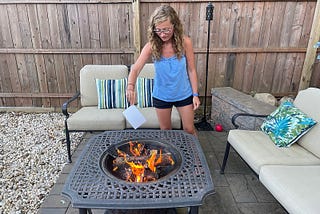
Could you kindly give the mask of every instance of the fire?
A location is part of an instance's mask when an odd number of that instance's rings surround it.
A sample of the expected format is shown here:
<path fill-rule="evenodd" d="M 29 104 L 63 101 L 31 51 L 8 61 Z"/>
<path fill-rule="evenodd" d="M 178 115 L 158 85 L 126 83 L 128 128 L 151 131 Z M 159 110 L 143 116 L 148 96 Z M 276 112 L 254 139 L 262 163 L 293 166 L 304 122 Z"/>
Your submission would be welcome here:
<path fill-rule="evenodd" d="M 144 144 L 136 142 L 134 143 L 130 141 L 129 144 L 129 154 L 128 154 L 118 149 L 117 148 L 118 158 L 114 159 L 113 164 L 114 164 L 113 171 L 119 170 L 119 166 L 124 164 L 128 167 L 125 170 L 125 176 L 127 181 L 132 182 L 146 182 L 158 179 L 158 167 L 170 165 L 174 165 L 174 161 L 169 153 L 164 155 L 163 156 L 161 148 L 160 150 L 153 149 L 149 150 L 145 148 Z"/>
<path fill-rule="evenodd" d="M 140 156 L 142 151 L 143 151 L 144 147 L 143 145 L 138 143 L 134 144 L 134 143 L 130 141 L 129 143 L 130 147 L 130 152 L 135 156 Z"/>
<path fill-rule="evenodd" d="M 149 169 L 153 172 L 156 172 L 156 160 L 157 150 L 152 150 L 151 153 L 151 155 L 149 159 L 147 159 L 147 162 L 146 160 Z"/>
<path fill-rule="evenodd" d="M 127 162 L 131 168 L 132 170 L 132 172 L 134 176 L 135 177 L 134 182 L 143 182 L 144 173 L 145 169 L 145 167 L 141 164 L 140 163 L 136 164 L 133 162 Z"/>

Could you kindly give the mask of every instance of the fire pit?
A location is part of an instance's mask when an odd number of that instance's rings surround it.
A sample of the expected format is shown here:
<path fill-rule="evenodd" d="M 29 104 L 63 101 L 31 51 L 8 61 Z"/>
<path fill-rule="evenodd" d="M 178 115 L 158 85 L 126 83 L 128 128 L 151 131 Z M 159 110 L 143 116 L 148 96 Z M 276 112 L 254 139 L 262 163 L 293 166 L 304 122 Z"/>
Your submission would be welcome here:
<path fill-rule="evenodd" d="M 79 208 L 80 213 L 86 213 L 88 208 L 111 209 L 156 209 L 182 207 L 191 207 L 191 213 L 196 213 L 204 198 L 206 196 L 214 191 L 213 184 L 208 166 L 200 145 L 197 139 L 193 136 L 179 130 L 126 130 L 122 131 L 107 131 L 91 138 L 78 159 L 69 176 L 63 188 L 62 194 L 70 198 L 73 207 Z M 132 177 L 133 170 L 127 166 L 134 164 L 141 163 L 144 167 L 143 178 L 138 178 Z M 139 150 L 142 154 L 138 155 L 132 150 Z M 149 159 L 154 160 L 151 165 Z"/>
<path fill-rule="evenodd" d="M 179 169 L 181 165 L 181 155 L 173 145 L 168 144 L 164 144 L 158 141 L 152 140 L 138 139 L 127 142 L 125 141 L 111 146 L 102 156 L 100 164 L 102 166 L 102 170 L 108 175 L 112 175 L 119 179 L 121 179 L 130 182 L 145 182 L 156 181 L 160 179 L 163 179 Z"/>

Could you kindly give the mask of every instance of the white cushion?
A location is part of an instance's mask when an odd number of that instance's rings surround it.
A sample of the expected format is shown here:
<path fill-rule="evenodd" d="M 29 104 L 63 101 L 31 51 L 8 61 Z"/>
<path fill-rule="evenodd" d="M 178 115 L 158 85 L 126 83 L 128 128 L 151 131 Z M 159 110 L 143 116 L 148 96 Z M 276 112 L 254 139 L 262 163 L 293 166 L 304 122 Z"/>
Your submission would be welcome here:
<path fill-rule="evenodd" d="M 284 207 L 289 213 L 296 214 L 318 214 L 320 211 L 320 166 L 274 166 L 270 165 L 268 166 L 263 166 L 260 173 L 259 178 L 264 185 L 272 194 Z"/>
<path fill-rule="evenodd" d="M 125 129 L 125 119 L 122 113 L 125 109 L 100 109 L 96 106 L 91 106 L 87 107 L 83 107 L 75 113 L 70 116 L 67 121 L 69 130 L 97 130 L 95 131 L 102 130 L 120 130 Z"/>
<path fill-rule="evenodd" d="M 138 128 L 160 128 L 156 112 L 156 109 L 153 107 L 147 107 L 145 108 L 138 108 L 147 121 Z M 175 107 L 173 107 L 172 112 L 171 118 L 172 128 L 175 129 L 181 129 L 181 120 L 178 111 Z M 126 121 L 126 127 L 128 128 L 132 128 L 132 127 L 128 121 Z"/>
<path fill-rule="evenodd" d="M 319 141 L 320 137 L 320 115 L 319 111 L 320 107 L 320 89 L 318 88 L 311 88 L 313 87 L 303 90 L 300 91 L 294 101 L 294 105 L 296 106 L 302 111 L 306 114 L 313 119 L 318 122 L 311 130 L 298 141 L 299 144 L 316 155 L 320 158 L 320 145 Z"/>
<path fill-rule="evenodd" d="M 126 78 L 128 75 L 128 67 L 124 65 L 85 65 L 80 71 L 80 84 L 81 102 L 81 106 L 97 106 L 98 104 L 98 100 L 96 84 L 96 79 L 117 79 Z"/>
<path fill-rule="evenodd" d="M 139 77 L 144 78 L 148 78 L 153 79 L 155 74 L 155 70 L 154 65 L 153 63 L 146 63 L 142 69 L 139 74 Z M 134 65 L 133 63 L 132 68 Z"/>
<path fill-rule="evenodd" d="M 292 145 L 290 148 L 280 148 L 274 145 L 274 144 L 266 134 L 261 131 L 237 130 L 230 130 L 228 136 L 228 141 L 232 146 L 257 174 L 260 174 L 260 169 L 262 165 L 271 164 L 275 165 L 279 164 L 288 165 L 313 165 L 320 164 L 320 159 L 315 156 L 304 148 L 297 144 Z"/>

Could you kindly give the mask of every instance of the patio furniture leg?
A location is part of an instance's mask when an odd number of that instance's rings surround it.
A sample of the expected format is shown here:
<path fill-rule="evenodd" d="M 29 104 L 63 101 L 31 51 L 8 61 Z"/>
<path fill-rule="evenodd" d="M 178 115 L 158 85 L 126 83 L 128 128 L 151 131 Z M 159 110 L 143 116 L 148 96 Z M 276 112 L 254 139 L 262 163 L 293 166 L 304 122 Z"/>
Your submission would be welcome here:
<path fill-rule="evenodd" d="M 67 150 L 68 158 L 68 162 L 70 163 L 72 162 L 71 157 L 71 147 L 70 143 L 71 144 L 70 140 L 70 136 L 66 120 L 65 122 L 65 126 L 66 138 Z"/>
<path fill-rule="evenodd" d="M 198 214 L 198 206 L 191 206 L 193 207 L 188 207 L 190 208 L 188 213 L 191 214 Z"/>
<path fill-rule="evenodd" d="M 87 214 L 87 209 L 85 208 L 79 208 L 79 214 Z"/>
<path fill-rule="evenodd" d="M 226 165 L 230 150 L 230 146 L 231 146 L 229 142 L 227 141 L 225 152 L 223 162 L 220 170 L 220 174 L 224 174 L 225 167 Z"/>
<path fill-rule="evenodd" d="M 83 208 L 79 208 L 79 214 L 92 214 L 92 213 L 91 209 Z"/>

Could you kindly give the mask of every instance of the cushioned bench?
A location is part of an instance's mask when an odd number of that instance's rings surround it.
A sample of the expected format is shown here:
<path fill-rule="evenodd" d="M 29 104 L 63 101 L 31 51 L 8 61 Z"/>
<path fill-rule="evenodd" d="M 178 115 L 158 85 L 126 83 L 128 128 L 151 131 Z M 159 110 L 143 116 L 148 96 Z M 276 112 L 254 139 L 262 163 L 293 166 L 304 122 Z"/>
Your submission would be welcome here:
<path fill-rule="evenodd" d="M 310 214 L 315 214 L 320 212 L 320 165 L 304 166 L 295 166 L 273 165 L 265 165 L 261 167 L 259 178 L 264 185 L 272 194 L 284 207 L 289 213 Z"/>
<path fill-rule="evenodd" d="M 292 124 L 300 124 L 312 127 L 307 130 L 304 135 L 299 135 L 297 129 L 292 129 L 292 132 L 284 126 L 279 118 L 271 117 L 266 122 L 271 122 L 282 128 L 277 128 L 276 132 L 280 131 L 285 134 L 289 133 L 293 136 L 297 134 L 298 140 L 288 147 L 281 147 L 281 145 L 276 146 L 277 141 L 270 139 L 275 132 L 271 133 L 261 130 L 248 130 L 234 129 L 229 131 L 224 159 L 221 168 L 221 173 L 224 173 L 230 149 L 231 146 L 251 168 L 259 177 L 261 181 L 266 187 L 285 208 L 291 213 L 319 213 L 320 211 L 320 116 L 319 112 L 320 106 L 320 88 L 308 88 L 299 92 L 293 103 L 295 109 L 299 109 L 292 114 L 288 114 L 289 111 L 283 111 L 286 115 L 279 114 Z M 238 117 L 253 116 L 258 116 L 256 115 L 237 114 L 231 119 L 237 128 L 236 120 Z M 297 115 L 301 116 L 304 113 L 304 119 L 297 123 Z M 263 117 L 268 115 L 257 115 Z M 299 115 L 297 112 L 303 112 Z"/>
<path fill-rule="evenodd" d="M 68 154 L 69 161 L 71 162 L 70 139 L 69 132 L 95 131 L 116 130 L 129 129 L 133 127 L 128 123 L 123 115 L 124 108 L 110 108 L 102 109 L 98 108 L 98 96 L 96 80 L 120 80 L 128 77 L 129 70 L 127 66 L 123 65 L 85 65 L 80 71 L 80 92 L 76 93 L 73 97 L 64 103 L 62 107 L 62 111 L 65 116 L 65 125 Z M 149 128 L 156 129 L 160 128 L 156 112 L 154 107 L 143 107 L 139 109 L 146 119 L 146 121 L 140 128 Z M 154 76 L 154 68 L 153 64 L 146 64 L 140 73 L 139 78 L 143 78 L 152 79 Z M 171 120 L 173 129 L 182 129 L 181 120 L 178 112 L 176 108 L 173 108 Z M 68 111 L 68 106 L 70 103 L 79 98 L 81 106 L 78 111 L 70 115 Z M 125 96 L 125 87 L 122 95 Z"/>

